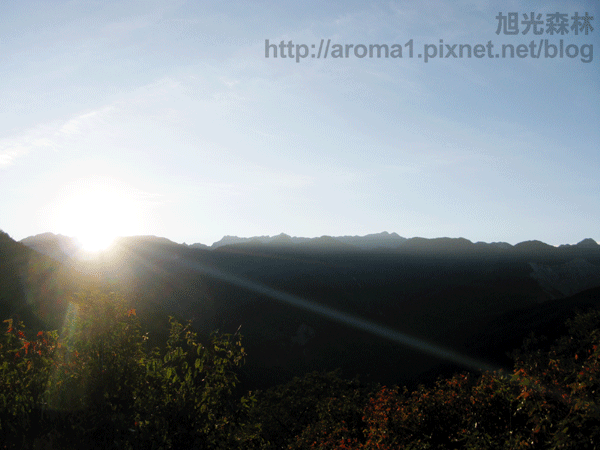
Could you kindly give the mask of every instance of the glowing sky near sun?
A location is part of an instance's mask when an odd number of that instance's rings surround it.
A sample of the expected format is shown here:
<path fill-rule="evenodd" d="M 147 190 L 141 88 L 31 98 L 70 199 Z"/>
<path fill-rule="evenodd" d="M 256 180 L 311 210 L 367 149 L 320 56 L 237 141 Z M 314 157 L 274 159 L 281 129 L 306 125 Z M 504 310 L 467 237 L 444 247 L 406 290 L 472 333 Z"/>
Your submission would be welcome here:
<path fill-rule="evenodd" d="M 139 200 L 126 185 L 121 184 L 114 180 L 95 177 L 79 179 L 67 185 L 57 196 L 57 200 L 47 212 L 55 228 L 63 230 L 63 234 L 77 238 L 82 248 L 88 251 L 95 251 L 102 250 L 109 246 L 117 236 L 136 234 L 142 220 L 140 213 Z"/>
<path fill-rule="evenodd" d="M 426 44 L 505 44 L 529 46 L 532 39 L 549 39 L 548 43 L 599 48 L 598 1 L 532 2 L 441 1 L 225 2 L 166 1 L 46 2 L 4 2 L 0 8 L 0 227 L 16 239 L 48 231 L 80 237 L 91 249 L 119 235 L 154 234 L 180 242 L 210 244 L 225 235 L 247 236 L 285 233 L 300 236 L 367 234 L 386 230 L 407 237 L 463 236 L 471 240 L 518 242 L 536 238 L 552 244 L 575 243 L 589 236 L 600 242 L 600 192 L 598 181 L 600 129 L 600 74 L 597 54 L 589 64 L 577 58 L 434 58 L 425 63 L 423 59 L 329 58 L 265 58 L 265 40 L 319 46 L 321 39 L 334 45 L 413 44 L 415 55 Z M 542 36 L 497 34 L 499 12 L 542 15 L 557 12 L 593 16 L 594 31 L 586 35 Z"/>

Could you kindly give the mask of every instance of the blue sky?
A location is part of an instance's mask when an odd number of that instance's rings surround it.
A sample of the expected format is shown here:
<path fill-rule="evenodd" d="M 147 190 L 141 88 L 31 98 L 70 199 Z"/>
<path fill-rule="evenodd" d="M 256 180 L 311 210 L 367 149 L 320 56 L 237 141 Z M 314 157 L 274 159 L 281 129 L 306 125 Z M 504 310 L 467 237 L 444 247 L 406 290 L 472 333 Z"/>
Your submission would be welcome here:
<path fill-rule="evenodd" d="M 546 39 L 552 44 L 599 50 L 598 1 L 535 2 L 521 1 L 358 2 L 144 1 L 26 1 L 0 4 L 0 228 L 16 239 L 48 231 L 73 236 L 97 231 L 121 235 L 154 234 L 180 242 L 210 244 L 225 235 L 252 236 L 285 233 L 296 236 L 361 235 L 387 230 L 408 237 L 464 237 L 473 241 L 519 242 L 537 238 L 551 244 L 574 243 L 589 236 L 600 242 L 600 73 L 597 54 L 586 64 L 583 57 L 497 58 L 417 58 L 427 44 L 468 44 L 519 45 Z M 413 39 L 415 58 L 308 58 L 301 60 L 265 57 L 265 40 L 319 46 L 321 38 L 333 44 L 404 44 Z M 593 32 L 566 35 L 496 34 L 499 12 L 539 15 L 557 12 L 593 16 Z"/>

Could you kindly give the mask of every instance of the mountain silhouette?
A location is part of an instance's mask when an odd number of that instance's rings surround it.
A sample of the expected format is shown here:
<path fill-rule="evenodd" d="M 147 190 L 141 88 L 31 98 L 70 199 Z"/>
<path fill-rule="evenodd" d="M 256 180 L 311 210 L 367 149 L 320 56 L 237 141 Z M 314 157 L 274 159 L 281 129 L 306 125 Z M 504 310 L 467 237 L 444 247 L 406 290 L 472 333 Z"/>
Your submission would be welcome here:
<path fill-rule="evenodd" d="M 214 246 L 184 245 L 156 236 L 123 237 L 94 261 L 78 260 L 65 236 L 47 234 L 26 238 L 19 244 L 3 234 L 2 274 L 2 314 L 27 311 L 42 322 L 59 324 L 69 293 L 90 285 L 106 286 L 135 298 L 140 316 L 152 318 L 170 315 L 193 319 L 198 332 L 206 334 L 215 329 L 234 333 L 241 325 L 249 358 L 245 370 L 248 385 L 262 387 L 314 370 L 332 370 L 339 367 L 349 376 L 360 374 L 379 382 L 404 384 L 449 364 L 438 357 L 372 333 L 357 323 L 375 324 L 422 342 L 501 363 L 507 345 L 519 340 L 528 329 L 523 318 L 542 307 L 552 309 L 552 305 L 569 305 L 569 296 L 599 287 L 600 248 L 591 238 L 574 245 L 555 247 L 535 240 L 513 245 L 502 243 L 474 243 L 464 238 L 403 238 L 394 233 L 382 233 L 364 236 L 297 238 L 285 234 L 247 238 L 225 237 Z M 499 344 L 498 354 L 489 343 L 492 336 Z M 544 315 L 535 313 L 541 328 L 544 324 Z M 354 317 L 350 324 L 339 317 Z"/>

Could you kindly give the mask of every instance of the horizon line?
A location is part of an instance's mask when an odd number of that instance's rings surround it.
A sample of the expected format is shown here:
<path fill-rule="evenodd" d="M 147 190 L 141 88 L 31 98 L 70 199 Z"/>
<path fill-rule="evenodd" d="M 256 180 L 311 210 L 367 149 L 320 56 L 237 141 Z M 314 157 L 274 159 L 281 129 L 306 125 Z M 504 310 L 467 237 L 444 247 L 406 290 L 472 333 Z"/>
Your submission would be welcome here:
<path fill-rule="evenodd" d="M 578 244 L 587 240 L 591 240 L 600 245 L 596 239 L 589 237 L 582 238 L 578 242 L 572 243 L 551 244 L 539 239 L 529 239 L 520 241 L 515 244 L 505 241 L 500 240 L 496 241 L 473 241 L 462 236 L 454 237 L 446 236 L 428 237 L 418 236 L 406 237 L 394 232 L 381 231 L 383 232 L 369 233 L 362 235 L 355 234 L 337 235 L 325 235 L 309 237 L 307 236 L 293 236 L 284 232 L 274 235 L 256 235 L 252 236 L 224 235 L 219 240 L 215 241 L 211 244 L 205 244 L 201 242 L 194 242 L 189 244 L 184 241 L 179 242 L 167 237 L 153 234 L 147 234 L 116 236 L 114 240 L 133 238 L 150 238 L 165 239 L 176 244 L 188 246 L 202 245 L 210 248 L 227 238 L 243 240 L 247 241 L 257 239 L 273 239 L 282 236 L 288 237 L 291 239 L 302 239 L 311 240 L 325 238 L 329 237 L 334 239 L 345 238 L 362 238 L 379 235 L 396 236 L 404 242 L 413 239 L 435 240 L 439 239 L 464 240 L 474 244 L 507 244 L 513 247 L 520 244 L 528 242 L 540 242 L 553 247 L 558 248 L 561 246 L 573 246 Z M 27 236 L 19 240 L 15 239 L 8 233 L 0 228 L 0 231 L 6 234 L 17 242 L 21 242 L 27 239 L 34 238 L 45 235 L 52 235 L 57 237 L 61 237 L 77 241 L 76 237 L 50 231 Z M 223 244 L 224 245 L 234 245 L 237 243 Z"/>

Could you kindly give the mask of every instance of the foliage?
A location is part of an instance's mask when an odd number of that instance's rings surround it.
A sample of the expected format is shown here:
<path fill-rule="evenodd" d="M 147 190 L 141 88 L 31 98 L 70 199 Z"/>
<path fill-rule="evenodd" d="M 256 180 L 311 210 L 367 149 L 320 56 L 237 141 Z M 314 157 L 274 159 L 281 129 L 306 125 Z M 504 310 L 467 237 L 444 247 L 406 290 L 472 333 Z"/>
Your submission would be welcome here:
<path fill-rule="evenodd" d="M 548 352 L 520 352 L 512 374 L 487 372 L 478 376 L 456 375 L 450 379 L 440 380 L 432 387 L 421 386 L 413 393 L 385 388 L 374 395 L 365 411 L 366 433 L 367 439 L 364 448 L 396 448 L 419 449 L 442 448 L 487 448 L 510 449 L 541 448 L 545 449 L 582 448 L 597 448 L 600 437 L 600 407 L 598 394 L 600 386 L 600 313 L 595 311 L 579 315 L 569 323 L 569 335 L 563 338 Z"/>
<path fill-rule="evenodd" d="M 62 332 L 38 332 L 34 339 L 27 338 L 23 325 L 6 320 L 7 328 L 0 341 L 0 432 L 8 447 L 36 447 L 43 442 L 51 448 L 75 447 L 110 448 L 187 448 L 193 445 L 205 448 L 226 448 L 231 442 L 239 443 L 251 434 L 249 426 L 244 429 L 242 417 L 251 402 L 251 397 L 236 400 L 232 395 L 238 382 L 235 370 L 242 364 L 245 354 L 239 333 L 232 335 L 213 333 L 205 346 L 200 343 L 189 322 L 184 325 L 171 318 L 170 337 L 164 349 L 147 349 L 147 335 L 142 334 L 135 310 L 127 307 L 120 295 L 97 293 L 79 295 L 72 299 Z"/>
<path fill-rule="evenodd" d="M 155 349 L 151 357 L 146 359 L 144 381 L 137 389 L 135 424 L 137 440 L 159 443 L 168 447 L 179 448 L 231 448 L 245 438 L 247 430 L 241 422 L 244 410 L 251 404 L 251 398 L 244 398 L 237 404 L 231 399 L 238 381 L 235 369 L 241 365 L 245 355 L 239 334 L 232 335 L 213 333 L 207 345 L 202 345 L 191 328 L 191 321 L 184 326 L 171 318 L 171 332 L 166 348 L 166 354 L 161 358 Z"/>
<path fill-rule="evenodd" d="M 287 383 L 256 394 L 256 402 L 250 412 L 250 419 L 260 425 L 260 435 L 263 448 L 306 448 L 318 443 L 323 448 L 328 448 L 326 443 L 335 440 L 329 435 L 340 436 L 347 436 L 352 440 L 360 438 L 362 427 L 362 409 L 368 398 L 368 391 L 356 380 L 345 380 L 339 377 L 339 372 L 320 373 L 314 371 L 301 378 L 296 377 Z"/>
<path fill-rule="evenodd" d="M 600 311 L 583 313 L 568 322 L 569 333 L 544 351 L 535 349 L 533 339 L 516 355 L 513 372 L 462 373 L 410 391 L 396 387 L 378 387 L 370 390 L 355 380 L 342 380 L 337 372 L 309 374 L 265 391 L 241 396 L 237 373 L 245 357 L 240 334 L 212 333 L 203 344 L 189 322 L 183 324 L 170 317 L 170 334 L 162 347 L 151 348 L 134 309 L 128 306 L 123 298 L 115 294 L 95 292 L 73 297 L 61 331 L 29 333 L 21 322 L 11 319 L 5 321 L 6 329 L 0 336 L 0 435 L 5 448 L 88 448 L 160 449 L 178 448 L 347 449 L 564 449 L 597 448 L 600 437 Z"/>
<path fill-rule="evenodd" d="M 52 360 L 51 356 L 56 348 L 57 338 L 57 332 L 39 332 L 33 338 L 29 338 L 25 335 L 23 323 L 9 319 L 4 321 L 7 330 L 0 336 L 0 432 L 15 442 L 20 442 L 23 430 L 31 429 L 35 421 L 36 410 L 44 403 L 44 399 L 46 386 L 52 366 Z"/>

